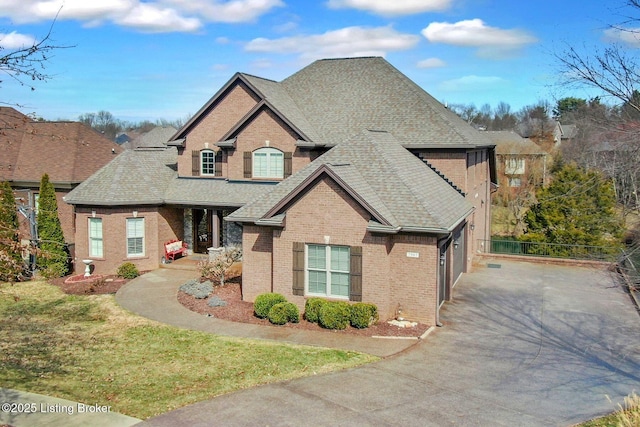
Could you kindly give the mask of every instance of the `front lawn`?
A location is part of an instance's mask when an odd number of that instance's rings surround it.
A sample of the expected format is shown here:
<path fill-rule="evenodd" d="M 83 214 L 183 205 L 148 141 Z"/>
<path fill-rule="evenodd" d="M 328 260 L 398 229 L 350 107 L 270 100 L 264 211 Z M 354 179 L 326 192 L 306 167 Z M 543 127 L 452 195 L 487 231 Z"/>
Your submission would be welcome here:
<path fill-rule="evenodd" d="M 113 411 L 143 419 L 222 394 L 262 384 L 347 368 L 378 360 L 373 356 L 344 351 L 223 337 L 166 326 L 129 313 L 118 307 L 112 295 L 77 296 L 64 294 L 56 287 L 43 282 L 27 282 L 11 286 L 7 284 L 0 285 L 0 386 L 58 397 L 89 404 L 110 405 Z"/>

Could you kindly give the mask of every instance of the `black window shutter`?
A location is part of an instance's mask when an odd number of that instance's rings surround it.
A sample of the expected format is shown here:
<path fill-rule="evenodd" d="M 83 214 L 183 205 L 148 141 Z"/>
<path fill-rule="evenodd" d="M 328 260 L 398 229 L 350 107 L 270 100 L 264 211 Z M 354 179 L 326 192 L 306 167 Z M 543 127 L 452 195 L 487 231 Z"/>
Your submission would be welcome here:
<path fill-rule="evenodd" d="M 244 173 L 244 178 L 251 178 L 252 176 L 252 153 L 250 152 L 245 152 L 243 153 Z"/>
<path fill-rule="evenodd" d="M 222 176 L 222 150 L 220 150 L 215 153 L 215 176 L 219 176 L 218 177 Z"/>
<path fill-rule="evenodd" d="M 349 297 L 350 301 L 354 301 L 358 302 L 362 301 L 362 247 L 350 247 L 350 295 Z"/>
<path fill-rule="evenodd" d="M 286 178 L 292 175 L 292 152 L 285 152 L 284 155 L 284 178 Z"/>
<path fill-rule="evenodd" d="M 293 295 L 304 296 L 304 289 L 305 273 L 304 269 L 305 263 L 304 255 L 305 251 L 305 244 L 301 242 L 293 242 L 293 282 L 292 291 Z"/>
<path fill-rule="evenodd" d="M 192 176 L 199 176 L 200 174 L 200 152 L 196 150 L 192 150 Z"/>

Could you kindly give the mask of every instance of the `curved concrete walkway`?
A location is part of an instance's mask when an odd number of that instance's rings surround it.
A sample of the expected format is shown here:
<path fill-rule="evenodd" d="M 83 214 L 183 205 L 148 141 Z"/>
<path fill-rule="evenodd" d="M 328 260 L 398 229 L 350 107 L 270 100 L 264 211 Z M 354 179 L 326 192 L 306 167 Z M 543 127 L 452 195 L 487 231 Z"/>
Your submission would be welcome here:
<path fill-rule="evenodd" d="M 233 393 L 185 407 L 145 421 L 143 426 L 254 426 L 258 425 L 309 426 L 357 425 L 362 426 L 567 426 L 613 411 L 625 395 L 640 390 L 640 331 L 638 314 L 628 295 L 618 286 L 613 275 L 603 270 L 496 260 L 494 268 L 480 267 L 465 276 L 455 289 L 455 301 L 444 306 L 440 316 L 445 325 L 401 354 L 359 368 L 262 386 Z M 178 272 L 147 276 L 147 285 L 127 287 L 117 296 L 118 301 L 142 314 L 180 326 L 202 328 L 203 322 L 179 310 L 168 297 L 172 292 L 152 287 L 154 279 L 160 287 L 169 286 L 170 276 L 179 279 Z M 216 332 L 237 335 L 238 329 L 221 324 Z"/>
<path fill-rule="evenodd" d="M 310 331 L 240 323 L 204 316 L 191 311 L 180 304 L 177 300 L 178 287 L 196 276 L 196 271 L 167 269 L 162 268 L 146 274 L 131 281 L 121 288 L 116 295 L 116 300 L 123 308 L 145 317 L 178 327 L 223 335 L 247 338 L 274 340 L 296 344 L 316 346 L 362 352 L 382 357 L 387 357 L 400 352 L 416 344 L 418 339 L 396 339 L 353 336 L 325 331 Z"/>

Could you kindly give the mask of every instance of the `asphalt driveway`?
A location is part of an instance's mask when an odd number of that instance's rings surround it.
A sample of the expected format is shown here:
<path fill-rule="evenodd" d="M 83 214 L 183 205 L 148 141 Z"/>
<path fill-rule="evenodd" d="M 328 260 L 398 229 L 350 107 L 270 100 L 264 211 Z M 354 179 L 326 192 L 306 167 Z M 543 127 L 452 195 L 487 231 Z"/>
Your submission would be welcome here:
<path fill-rule="evenodd" d="M 614 275 L 602 269 L 569 267 L 493 260 L 500 268 L 480 267 L 463 278 L 454 291 L 455 301 L 446 304 L 440 315 L 444 324 L 419 344 L 396 356 L 360 368 L 254 388 L 185 407 L 149 420 L 143 425 L 156 426 L 205 426 L 214 425 L 247 426 L 355 425 L 362 426 L 566 426 L 615 410 L 615 404 L 632 391 L 640 391 L 640 318 L 628 295 L 618 286 Z"/>

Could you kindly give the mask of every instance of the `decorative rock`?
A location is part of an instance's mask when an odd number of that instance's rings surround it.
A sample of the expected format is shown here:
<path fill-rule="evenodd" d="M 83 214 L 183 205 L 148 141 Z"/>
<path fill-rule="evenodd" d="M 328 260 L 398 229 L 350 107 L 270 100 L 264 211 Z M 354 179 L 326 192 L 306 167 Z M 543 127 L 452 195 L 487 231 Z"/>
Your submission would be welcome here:
<path fill-rule="evenodd" d="M 417 326 L 417 322 L 412 322 L 404 320 L 401 321 L 397 320 L 392 320 L 387 322 L 390 324 L 401 328 L 412 328 Z"/>

